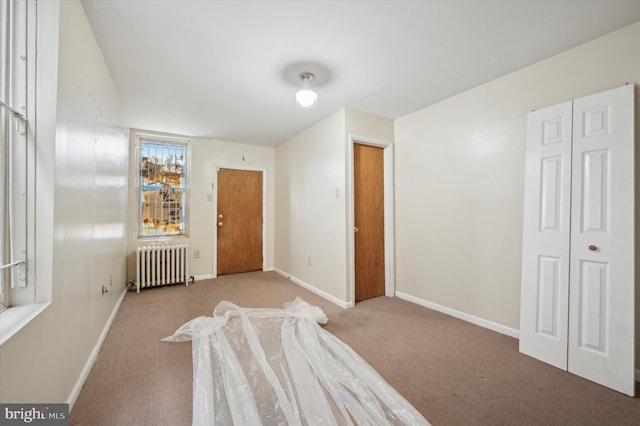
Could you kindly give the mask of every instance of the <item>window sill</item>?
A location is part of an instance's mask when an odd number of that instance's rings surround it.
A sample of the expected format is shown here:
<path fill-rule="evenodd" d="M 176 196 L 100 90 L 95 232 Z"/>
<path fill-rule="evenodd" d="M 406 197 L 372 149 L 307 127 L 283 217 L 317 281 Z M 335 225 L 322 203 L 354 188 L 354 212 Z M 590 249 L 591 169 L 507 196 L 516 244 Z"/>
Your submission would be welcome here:
<path fill-rule="evenodd" d="M 52 302 L 45 302 L 47 303 L 32 304 L 21 306 L 10 307 L 1 312 L 0 313 L 0 345 L 4 344 L 5 342 L 25 326 L 47 308 Z"/>

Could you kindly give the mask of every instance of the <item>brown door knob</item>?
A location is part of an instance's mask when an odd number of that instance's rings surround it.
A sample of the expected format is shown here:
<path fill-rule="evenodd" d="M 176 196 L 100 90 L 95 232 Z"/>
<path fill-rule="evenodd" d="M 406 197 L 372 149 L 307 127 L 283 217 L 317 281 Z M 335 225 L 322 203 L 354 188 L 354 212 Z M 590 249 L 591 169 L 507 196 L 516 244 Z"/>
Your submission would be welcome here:
<path fill-rule="evenodd" d="M 597 246 L 593 245 L 589 245 L 588 248 L 591 251 L 595 251 L 599 248 Z"/>

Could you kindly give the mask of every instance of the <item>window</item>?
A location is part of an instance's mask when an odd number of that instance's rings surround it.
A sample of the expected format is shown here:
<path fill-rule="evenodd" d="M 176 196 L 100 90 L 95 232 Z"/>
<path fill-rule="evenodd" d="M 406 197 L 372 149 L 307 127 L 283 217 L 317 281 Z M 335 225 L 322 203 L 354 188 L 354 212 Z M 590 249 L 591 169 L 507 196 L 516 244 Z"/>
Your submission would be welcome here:
<path fill-rule="evenodd" d="M 187 235 L 187 169 L 189 150 L 188 140 L 137 135 L 139 164 L 139 216 L 138 237 L 158 237 Z"/>
<path fill-rule="evenodd" d="M 31 164 L 28 157 L 29 144 L 33 139 L 30 129 L 31 124 L 27 120 L 27 111 L 28 21 L 28 13 L 29 3 L 25 1 L 0 0 L 0 128 L 1 145 L 0 151 L 0 311 L 9 306 L 9 289 L 26 287 L 27 255 L 27 174 Z"/>

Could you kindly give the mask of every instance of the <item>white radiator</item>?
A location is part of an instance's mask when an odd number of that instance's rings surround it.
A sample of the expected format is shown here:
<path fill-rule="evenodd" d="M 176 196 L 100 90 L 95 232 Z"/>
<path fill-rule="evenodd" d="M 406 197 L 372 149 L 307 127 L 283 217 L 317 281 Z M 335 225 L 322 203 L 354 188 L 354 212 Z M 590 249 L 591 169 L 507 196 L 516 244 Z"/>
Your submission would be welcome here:
<path fill-rule="evenodd" d="M 162 285 L 184 283 L 188 285 L 189 276 L 188 259 L 188 245 L 152 245 L 136 248 L 136 287 L 138 294 L 141 288 L 153 287 Z"/>

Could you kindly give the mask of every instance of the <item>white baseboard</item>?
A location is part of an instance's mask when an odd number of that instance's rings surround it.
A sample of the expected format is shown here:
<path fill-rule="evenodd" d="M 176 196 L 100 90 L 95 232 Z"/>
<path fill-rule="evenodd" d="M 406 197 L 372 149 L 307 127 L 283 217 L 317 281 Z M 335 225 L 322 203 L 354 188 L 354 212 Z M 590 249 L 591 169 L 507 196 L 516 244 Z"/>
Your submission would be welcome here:
<path fill-rule="evenodd" d="M 194 276 L 194 280 L 197 281 L 211 279 L 216 277 L 212 274 L 203 274 L 205 275 L 200 275 Z"/>
<path fill-rule="evenodd" d="M 217 276 L 213 274 L 204 274 L 202 275 L 198 275 L 194 276 L 194 280 L 197 281 L 211 279 L 217 278 Z M 272 267 L 267 267 L 262 269 L 266 272 L 270 271 L 274 271 L 274 268 Z"/>
<path fill-rule="evenodd" d="M 282 276 L 290 280 L 296 284 L 318 295 L 342 308 L 346 309 L 351 306 L 345 302 L 339 299 L 334 296 L 327 293 L 310 284 L 303 281 L 295 277 L 288 273 L 277 268 L 272 269 Z"/>
<path fill-rule="evenodd" d="M 396 290 L 395 295 L 400 298 L 417 304 L 446 314 L 471 323 L 515 338 L 519 338 L 519 330 L 518 330 L 469 314 L 447 307 L 401 292 L 397 291 Z"/>
<path fill-rule="evenodd" d="M 69 411 L 71 411 L 90 372 L 96 360 L 101 347 L 104 342 L 116 315 L 124 299 L 127 292 L 126 285 L 119 299 L 102 331 L 98 341 L 84 367 L 72 391 L 67 400 L 69 407 Z"/>

